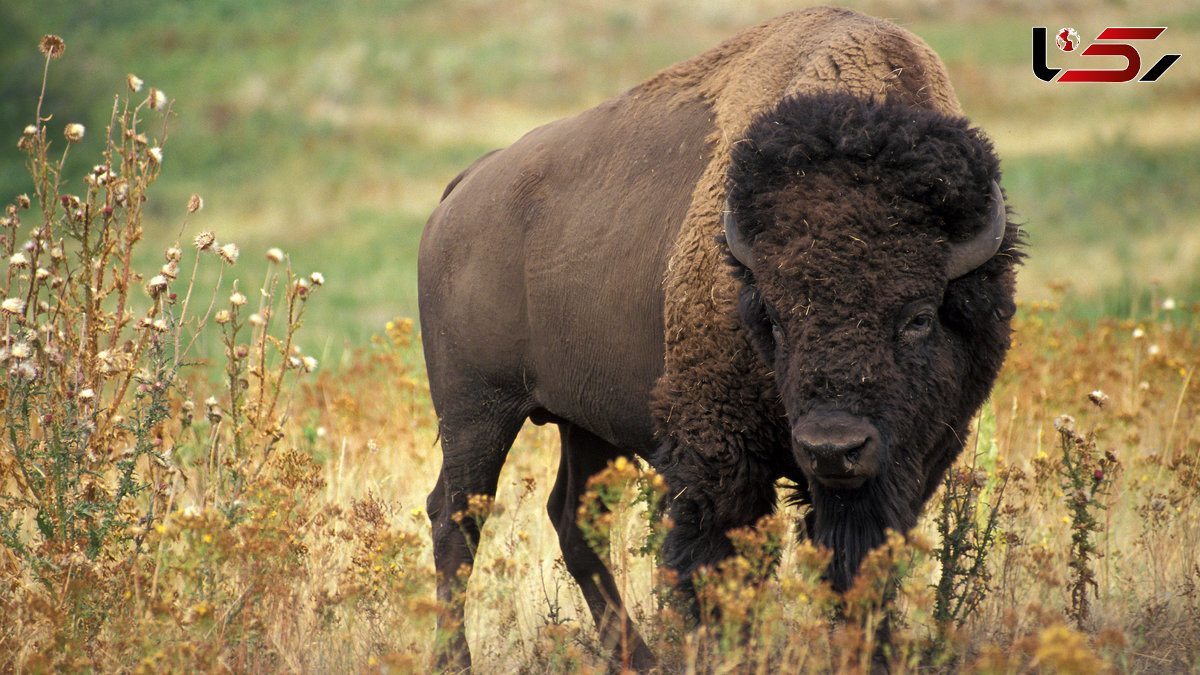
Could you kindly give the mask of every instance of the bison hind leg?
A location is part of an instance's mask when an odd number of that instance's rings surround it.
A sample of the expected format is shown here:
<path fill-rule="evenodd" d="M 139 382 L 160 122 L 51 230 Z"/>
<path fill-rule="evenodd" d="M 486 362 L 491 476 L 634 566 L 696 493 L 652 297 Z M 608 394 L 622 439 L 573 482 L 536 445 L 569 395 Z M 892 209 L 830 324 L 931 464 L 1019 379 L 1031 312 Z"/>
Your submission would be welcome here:
<path fill-rule="evenodd" d="M 547 504 L 547 511 L 557 533 L 566 568 L 580 587 L 597 626 L 602 643 L 622 665 L 640 672 L 653 667 L 654 658 L 629 618 L 615 581 L 607 565 L 588 544 L 577 522 L 579 504 L 589 478 L 605 468 L 609 461 L 627 453 L 574 424 L 564 422 L 559 424 L 562 447 L 560 463 L 556 480 Z"/>
<path fill-rule="evenodd" d="M 473 566 L 483 523 L 486 518 L 490 500 L 495 496 L 500 473 L 510 448 L 525 419 L 524 413 L 517 405 L 475 406 L 442 405 L 440 427 L 443 462 L 437 481 L 427 500 L 427 511 L 432 527 L 433 554 L 437 578 L 437 597 L 442 606 L 438 621 L 438 634 L 435 646 L 435 670 L 439 672 L 464 672 L 471 668 L 471 659 L 464 628 L 465 610 L 465 588 Z"/>

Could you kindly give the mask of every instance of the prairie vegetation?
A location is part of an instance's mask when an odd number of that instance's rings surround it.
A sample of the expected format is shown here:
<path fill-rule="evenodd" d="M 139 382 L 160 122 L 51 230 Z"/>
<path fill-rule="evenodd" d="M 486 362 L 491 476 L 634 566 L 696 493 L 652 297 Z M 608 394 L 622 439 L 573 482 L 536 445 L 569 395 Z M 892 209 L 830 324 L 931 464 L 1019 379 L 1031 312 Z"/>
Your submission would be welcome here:
<path fill-rule="evenodd" d="M 419 328 L 412 322 L 415 240 L 444 183 L 472 158 L 535 125 L 587 105 L 784 7 L 776 3 L 700 4 L 407 3 L 379 19 L 380 7 L 327 11 L 322 3 L 264 3 L 204 9 L 137 9 L 119 21 L 87 3 L 47 6 L 44 20 L 62 19 L 66 51 L 32 36 L 5 65 L 29 81 L 4 96 L 3 251 L 6 279 L 0 314 L 0 666 L 5 670 L 424 671 L 436 643 L 432 563 L 424 501 L 437 473 L 436 425 L 421 364 Z M 920 11 L 907 23 L 945 57 L 968 114 L 993 134 L 1004 156 L 1009 199 L 1029 225 L 1031 251 L 1010 359 L 967 449 L 917 531 L 878 552 L 841 607 L 819 576 L 824 553 L 796 540 L 793 507 L 738 538 L 740 554 L 700 589 L 706 620 L 690 633 L 667 603 L 654 552 L 660 531 L 654 474 L 633 462 L 616 464 L 596 481 L 594 496 L 614 509 L 580 511 L 597 546 L 607 551 L 640 625 L 667 671 L 850 671 L 868 668 L 879 623 L 889 616 L 893 670 L 1188 672 L 1200 667 L 1200 284 L 1197 277 L 1195 100 L 1200 73 L 1184 59 L 1154 88 L 1053 90 L 1028 76 L 1028 26 L 1084 20 L 1066 10 L 972 13 L 951 3 Z M 482 671 L 598 671 L 607 667 L 579 593 L 563 568 L 544 508 L 559 454 L 554 430 L 528 427 L 513 448 L 494 503 L 480 500 L 465 517 L 488 519 L 469 594 L 468 633 Z M 1196 9 L 1166 2 L 1153 16 L 1117 9 L 1099 25 L 1165 25 L 1182 35 L 1200 25 Z M 741 580 L 774 564 L 776 572 L 758 586 Z M 877 3 L 864 9 L 885 17 L 902 11 Z M 6 8 L 27 29 L 38 21 Z M 1154 47 L 1187 54 L 1186 42 Z"/>

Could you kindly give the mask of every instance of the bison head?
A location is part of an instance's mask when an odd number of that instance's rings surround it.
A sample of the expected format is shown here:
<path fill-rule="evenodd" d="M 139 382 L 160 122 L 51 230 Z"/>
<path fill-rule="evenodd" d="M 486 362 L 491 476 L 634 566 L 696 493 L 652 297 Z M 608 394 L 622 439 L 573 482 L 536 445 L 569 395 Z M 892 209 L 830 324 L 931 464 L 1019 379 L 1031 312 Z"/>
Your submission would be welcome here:
<path fill-rule="evenodd" d="M 866 552 L 884 542 L 888 529 L 906 532 L 962 447 L 970 420 L 987 396 L 1008 347 L 1019 233 L 1007 220 L 996 157 L 989 142 L 965 120 L 901 104 L 829 94 L 788 98 L 752 124 L 733 154 L 725 216 L 725 238 L 736 277 L 742 282 L 739 313 L 775 384 L 791 438 L 779 442 L 794 468 L 802 499 L 813 504 L 810 535 L 835 553 L 828 575 L 836 589 L 845 591 Z"/>

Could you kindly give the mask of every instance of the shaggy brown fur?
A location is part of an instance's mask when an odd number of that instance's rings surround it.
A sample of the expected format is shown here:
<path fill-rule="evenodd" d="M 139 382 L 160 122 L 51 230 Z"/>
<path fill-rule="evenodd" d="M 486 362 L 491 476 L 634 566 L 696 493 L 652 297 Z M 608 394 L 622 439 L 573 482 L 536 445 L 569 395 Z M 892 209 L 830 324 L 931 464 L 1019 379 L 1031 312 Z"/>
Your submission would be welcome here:
<path fill-rule="evenodd" d="M 759 258 L 757 272 L 730 258 L 741 287 L 739 318 L 747 330 L 715 336 L 730 358 L 693 363 L 672 383 L 665 374 L 657 390 L 665 441 L 652 462 L 680 494 L 671 512 L 677 525 L 667 541 L 667 562 L 687 577 L 698 567 L 731 554 L 727 538 L 710 535 L 752 523 L 775 508 L 774 479 L 783 475 L 798 482 L 800 500 L 815 506 L 808 534 L 835 552 L 829 575 L 838 590 L 847 588 L 862 556 L 885 540 L 886 530 L 908 531 L 944 471 L 961 449 L 969 421 L 989 391 L 1007 349 L 1018 232 L 1011 224 L 999 253 L 980 269 L 946 285 L 943 257 L 951 242 L 969 237 L 987 221 L 994 206 L 986 186 L 1000 176 L 991 144 L 962 118 L 919 109 L 891 100 L 875 102 L 844 94 L 790 96 L 751 125 L 732 153 L 727 206 L 735 213 L 741 234 Z M 831 491 L 800 471 L 789 428 L 814 410 L 834 409 L 870 420 L 882 437 L 884 471 L 858 491 Z M 896 318 L 913 299 L 936 298 L 940 330 L 917 341 L 897 329 Z M 690 411 L 664 385 L 677 383 L 694 397 Z M 742 356 L 761 370 L 736 370 L 728 365 Z M 728 391 L 755 397 L 755 404 L 738 406 Z M 743 336 L 755 350 L 741 349 Z"/>
<path fill-rule="evenodd" d="M 959 280 L 945 279 L 949 242 L 976 230 L 997 169 L 989 147 L 965 125 L 942 65 L 925 43 L 894 25 L 840 9 L 820 8 L 791 13 L 756 26 L 586 112 L 536 129 L 511 146 L 484 156 L 451 182 L 423 234 L 419 256 L 419 302 L 431 391 L 439 419 L 444 465 L 429 499 L 439 597 L 448 607 L 438 623 L 449 637 L 439 655 L 442 667 L 470 667 L 463 620 L 462 570 L 469 570 L 479 538 L 476 519 L 454 519 L 474 494 L 492 495 L 512 440 L 526 419 L 560 426 L 563 456 L 548 506 L 568 569 L 578 582 L 605 642 L 644 670 L 653 658 L 628 619 L 610 571 L 587 545 L 574 519 L 587 479 L 613 458 L 635 454 L 650 458 L 675 488 L 674 529 L 665 552 L 687 586 L 691 573 L 728 555 L 727 529 L 752 523 L 775 506 L 775 480 L 790 476 L 814 505 L 813 534 L 838 553 L 829 576 L 842 588 L 883 527 L 905 527 L 959 449 L 970 415 L 990 386 L 1006 343 L 1015 229 L 999 255 Z M 791 426 L 830 402 L 830 394 L 853 403 L 848 413 L 875 422 L 881 455 L 899 463 L 855 491 L 809 486 Z M 726 196 L 731 196 L 756 262 L 731 265 L 719 237 Z M 936 318 L 910 309 L 913 294 L 936 299 Z"/>

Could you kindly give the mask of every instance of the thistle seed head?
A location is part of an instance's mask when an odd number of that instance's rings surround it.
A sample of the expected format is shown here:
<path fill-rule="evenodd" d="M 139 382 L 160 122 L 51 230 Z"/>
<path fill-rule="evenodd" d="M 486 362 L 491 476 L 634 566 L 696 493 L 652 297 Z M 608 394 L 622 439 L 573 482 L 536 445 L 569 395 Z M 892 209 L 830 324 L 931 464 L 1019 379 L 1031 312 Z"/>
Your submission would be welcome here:
<path fill-rule="evenodd" d="M 0 311 L 12 315 L 23 315 L 25 310 L 26 304 L 25 300 L 15 297 L 9 297 L 0 304 Z"/>
<path fill-rule="evenodd" d="M 147 284 L 146 288 L 147 292 L 152 298 L 156 298 L 166 291 L 169 285 L 169 281 L 167 277 L 161 274 L 160 274 L 153 277 Z"/>
<path fill-rule="evenodd" d="M 65 51 L 65 43 L 61 37 L 51 34 L 47 34 L 40 39 L 39 46 L 39 51 L 51 59 L 57 59 L 61 57 Z"/>
<path fill-rule="evenodd" d="M 215 235 L 210 231 L 201 231 L 195 238 L 193 243 L 198 250 L 203 251 L 209 250 L 216 242 Z"/>
<path fill-rule="evenodd" d="M 163 91 L 157 88 L 151 87 L 147 101 L 151 110 L 164 110 L 167 104 L 167 97 Z"/>
<path fill-rule="evenodd" d="M 234 265 L 237 261 L 240 251 L 236 244 L 229 243 L 222 246 L 217 249 L 217 254 L 227 265 Z"/>

